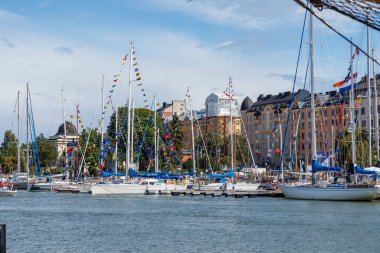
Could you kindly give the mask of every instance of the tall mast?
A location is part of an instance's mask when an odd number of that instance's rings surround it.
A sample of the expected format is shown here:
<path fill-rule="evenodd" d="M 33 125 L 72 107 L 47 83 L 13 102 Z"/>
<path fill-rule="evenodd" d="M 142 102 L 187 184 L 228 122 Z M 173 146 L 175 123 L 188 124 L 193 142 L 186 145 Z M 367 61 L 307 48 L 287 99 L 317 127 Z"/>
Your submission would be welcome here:
<path fill-rule="evenodd" d="M 373 90 L 375 95 L 374 96 L 374 120 L 375 126 L 374 124 L 375 129 L 376 147 L 376 157 L 377 161 L 376 162 L 380 160 L 379 153 L 380 153 L 379 148 L 379 128 L 378 109 L 378 99 L 377 84 L 377 80 L 375 70 L 375 63 L 373 59 L 372 63 L 373 73 Z M 375 56 L 374 49 L 372 49 L 372 58 L 375 59 Z"/>
<path fill-rule="evenodd" d="M 282 155 L 282 127 L 281 118 L 280 113 L 281 115 L 280 109 L 279 107 L 277 111 L 279 126 L 279 138 L 280 152 Z M 281 155 L 280 168 L 281 166 L 281 182 L 285 181 L 284 180 L 284 173 L 283 160 Z"/>
<path fill-rule="evenodd" d="M 130 148 L 131 146 L 130 151 L 130 164 L 133 164 L 133 160 L 134 160 L 133 156 L 134 152 L 134 124 L 135 108 L 135 102 L 132 98 L 132 104 L 131 127 L 131 141 L 130 141 L 131 143 Z"/>
<path fill-rule="evenodd" d="M 77 104 L 76 107 L 76 153 L 75 151 L 76 157 L 76 161 L 73 176 L 75 179 L 77 170 L 79 167 L 79 137 L 78 133 L 79 123 L 79 104 Z"/>
<path fill-rule="evenodd" d="M 252 150 L 250 145 L 249 140 L 246 129 L 242 114 L 241 113 L 240 109 L 239 111 L 240 117 L 243 129 L 245 136 L 248 146 L 248 148 L 249 154 L 248 159 L 250 155 L 250 158 L 251 156 L 253 168 L 255 168 L 256 167 L 254 158 Z M 207 150 L 206 153 L 207 155 Z M 249 163 L 249 159 L 248 160 Z"/>
<path fill-rule="evenodd" d="M 26 168 L 27 178 L 29 178 L 29 87 L 27 82 L 26 102 Z"/>
<path fill-rule="evenodd" d="M 231 161 L 231 170 L 234 170 L 234 151 L 233 134 L 233 124 L 232 107 L 232 98 L 231 89 L 232 83 L 232 79 L 230 76 L 229 81 L 229 88 L 228 86 L 229 91 L 230 113 L 230 143 Z"/>
<path fill-rule="evenodd" d="M 155 172 L 158 172 L 158 160 L 157 143 L 157 125 L 156 106 L 156 95 L 154 95 L 154 127 L 154 147 L 155 163 Z"/>
<path fill-rule="evenodd" d="M 350 52 L 350 72 L 352 77 L 351 78 L 351 88 L 349 92 L 350 102 L 350 117 L 351 123 L 350 121 L 351 135 L 351 141 L 352 161 L 353 165 L 355 168 L 356 160 L 356 149 L 355 134 L 356 130 L 354 115 L 354 91 L 353 64 L 353 48 L 351 43 Z"/>
<path fill-rule="evenodd" d="M 316 152 L 316 131 L 315 116 L 315 112 L 314 83 L 314 47 L 313 42 L 314 44 L 313 31 L 313 16 L 310 12 L 310 74 L 311 94 L 311 123 L 312 129 L 311 127 L 312 137 L 312 142 L 311 149 L 312 155 L 312 160 L 316 160 L 317 157 Z M 310 8 L 312 11 L 312 7 L 310 4 Z"/>
<path fill-rule="evenodd" d="M 17 108 L 17 127 L 18 131 L 17 138 L 17 174 L 19 174 L 21 170 L 20 169 L 20 91 L 18 91 L 17 104 L 18 104 Z"/>
<path fill-rule="evenodd" d="M 194 177 L 195 179 L 196 169 L 195 152 L 195 144 L 194 135 L 193 120 L 192 103 L 192 101 L 190 91 L 190 87 L 188 87 L 187 90 L 187 94 L 189 102 L 190 116 L 191 129 L 192 143 L 192 151 L 193 169 Z"/>
<path fill-rule="evenodd" d="M 371 100 L 372 94 L 371 90 L 370 77 L 370 59 L 368 55 L 367 60 L 367 81 L 368 93 L 367 100 L 368 124 L 368 137 L 369 151 L 368 149 L 369 155 L 369 165 L 371 168 L 372 164 L 372 121 Z M 370 48 L 370 33 L 369 26 L 367 26 L 367 53 L 369 56 Z"/>
<path fill-rule="evenodd" d="M 118 108 L 116 105 L 115 114 L 115 133 L 116 137 L 114 138 L 116 138 L 115 151 L 115 173 L 119 172 L 118 171 L 118 159 L 117 155 L 118 151 Z"/>
<path fill-rule="evenodd" d="M 127 136 L 126 155 L 126 174 L 128 174 L 129 165 L 130 159 L 130 148 L 131 136 L 130 132 L 131 128 L 131 112 L 130 107 L 131 109 L 131 105 L 132 85 L 131 87 L 132 81 L 132 70 L 133 46 L 133 42 L 131 42 L 130 45 L 130 61 L 129 80 L 129 87 L 128 102 L 127 113 L 128 117 L 127 126 Z"/>
<path fill-rule="evenodd" d="M 64 136 L 65 154 L 65 161 L 66 177 L 66 181 L 68 181 L 69 175 L 69 165 L 68 161 L 67 146 L 67 141 L 66 124 L 66 115 L 65 111 L 64 94 L 64 85 L 62 88 L 62 100 L 63 112 Z"/>
<path fill-rule="evenodd" d="M 100 127 L 101 133 L 100 150 L 103 150 L 103 135 L 104 117 L 105 113 L 104 108 L 104 73 L 102 76 L 101 97 L 101 106 L 102 110 L 101 119 Z M 101 158 L 100 163 L 100 165 L 104 165 L 103 164 L 104 159 L 102 158 Z"/>

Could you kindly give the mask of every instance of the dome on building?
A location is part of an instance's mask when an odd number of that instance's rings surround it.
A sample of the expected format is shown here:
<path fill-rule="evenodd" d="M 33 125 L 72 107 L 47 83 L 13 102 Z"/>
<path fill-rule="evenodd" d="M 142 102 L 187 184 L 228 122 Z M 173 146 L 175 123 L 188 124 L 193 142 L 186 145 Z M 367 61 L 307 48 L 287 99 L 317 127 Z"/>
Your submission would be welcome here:
<path fill-rule="evenodd" d="M 253 105 L 254 104 L 252 100 L 247 96 L 243 101 L 241 105 L 241 109 L 243 112 L 243 110 L 247 111 L 251 109 Z"/>
<path fill-rule="evenodd" d="M 66 135 L 69 136 L 75 136 L 76 134 L 76 129 L 74 125 L 70 122 L 66 121 Z M 61 124 L 59 128 L 58 129 L 58 133 L 57 131 L 56 135 L 64 135 L 65 133 L 64 128 L 64 124 Z"/>

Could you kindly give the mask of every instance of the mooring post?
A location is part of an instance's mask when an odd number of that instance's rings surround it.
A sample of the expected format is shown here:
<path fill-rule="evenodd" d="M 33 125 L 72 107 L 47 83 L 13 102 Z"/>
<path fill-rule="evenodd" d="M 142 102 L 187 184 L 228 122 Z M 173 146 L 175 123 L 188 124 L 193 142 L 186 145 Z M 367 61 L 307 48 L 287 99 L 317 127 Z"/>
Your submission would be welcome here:
<path fill-rule="evenodd" d="M 6 224 L 0 224 L 0 253 L 6 253 Z"/>

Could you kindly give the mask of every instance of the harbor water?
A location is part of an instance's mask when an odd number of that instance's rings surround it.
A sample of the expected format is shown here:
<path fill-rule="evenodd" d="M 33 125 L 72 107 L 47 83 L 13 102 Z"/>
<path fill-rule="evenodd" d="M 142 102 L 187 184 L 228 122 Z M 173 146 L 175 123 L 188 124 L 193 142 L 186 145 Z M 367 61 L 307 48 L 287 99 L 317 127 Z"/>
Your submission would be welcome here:
<path fill-rule="evenodd" d="M 380 238 L 379 234 L 380 220 L 380 202 L 364 202 L 360 203 L 346 202 L 301 201 L 278 198 L 249 198 L 237 199 L 230 197 L 145 196 L 127 197 L 118 196 L 96 197 L 84 194 L 44 193 L 34 193 L 19 191 L 17 197 L 1 197 L 0 202 L 0 223 L 7 224 L 7 252 L 161 252 L 380 252 Z"/>

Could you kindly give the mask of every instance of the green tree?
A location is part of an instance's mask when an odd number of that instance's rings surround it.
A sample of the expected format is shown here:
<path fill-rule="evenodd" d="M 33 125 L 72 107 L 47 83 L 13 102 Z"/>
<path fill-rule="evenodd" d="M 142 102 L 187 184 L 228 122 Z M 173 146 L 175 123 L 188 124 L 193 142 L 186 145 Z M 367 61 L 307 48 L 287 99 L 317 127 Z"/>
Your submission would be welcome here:
<path fill-rule="evenodd" d="M 134 111 L 134 133 L 133 144 L 134 150 L 133 161 L 136 162 L 139 158 L 139 169 L 144 172 L 149 166 L 154 158 L 154 112 L 150 110 L 143 108 L 135 108 Z M 125 161 L 125 155 L 127 136 L 127 124 L 128 122 L 127 107 L 118 107 L 118 114 L 119 144 L 118 149 L 121 155 L 119 158 L 119 161 Z M 115 123 L 116 116 L 114 112 L 110 119 L 110 123 L 107 129 L 107 132 L 110 138 L 114 139 L 116 134 L 115 131 Z M 157 113 L 157 126 L 160 135 L 160 139 L 163 139 L 163 123 L 161 118 Z M 161 156 L 160 164 L 162 167 L 163 163 L 162 157 Z M 146 130 L 145 138 L 144 136 L 145 128 Z M 141 151 L 139 155 L 140 149 Z"/>
<path fill-rule="evenodd" d="M 353 169 L 352 158 L 352 149 L 351 134 L 346 130 L 344 130 L 340 139 L 339 140 L 339 147 L 338 160 L 339 164 L 342 168 L 349 169 Z M 360 166 L 364 167 L 369 166 L 369 158 L 368 151 L 369 147 L 366 130 L 362 128 L 356 128 L 355 134 L 356 140 L 356 163 Z M 372 156 L 372 164 L 376 163 L 375 153 L 373 151 Z"/>
<path fill-rule="evenodd" d="M 182 151 L 184 134 L 183 133 L 181 130 L 181 122 L 177 114 L 174 114 L 173 118 L 169 125 L 170 127 L 170 131 L 171 137 L 173 141 L 175 150 L 178 156 L 178 159 L 181 160 L 182 156 Z"/>
<path fill-rule="evenodd" d="M 58 155 L 56 150 L 54 147 L 53 143 L 52 143 L 46 138 L 45 138 L 43 134 L 40 134 L 37 138 L 37 142 L 38 148 L 41 164 L 42 167 L 50 167 L 55 165 L 57 161 L 57 157 Z"/>
<path fill-rule="evenodd" d="M 97 168 L 99 164 L 100 144 L 101 137 L 99 133 L 94 129 L 83 129 L 82 132 L 79 137 L 79 143 L 83 153 L 84 151 L 85 153 L 84 161 L 83 166 L 88 166 L 88 170 L 90 174 L 91 175 L 95 175 L 97 171 Z M 88 140 L 88 144 L 86 147 L 87 141 Z M 89 139 L 89 135 L 90 133 L 90 137 Z"/>
<path fill-rule="evenodd" d="M 2 173 L 12 173 L 17 164 L 17 141 L 15 136 L 13 132 L 9 130 L 6 130 L 4 134 L 4 139 L 2 145 L 1 143 L 0 152 L 0 162 L 2 170 Z"/>

